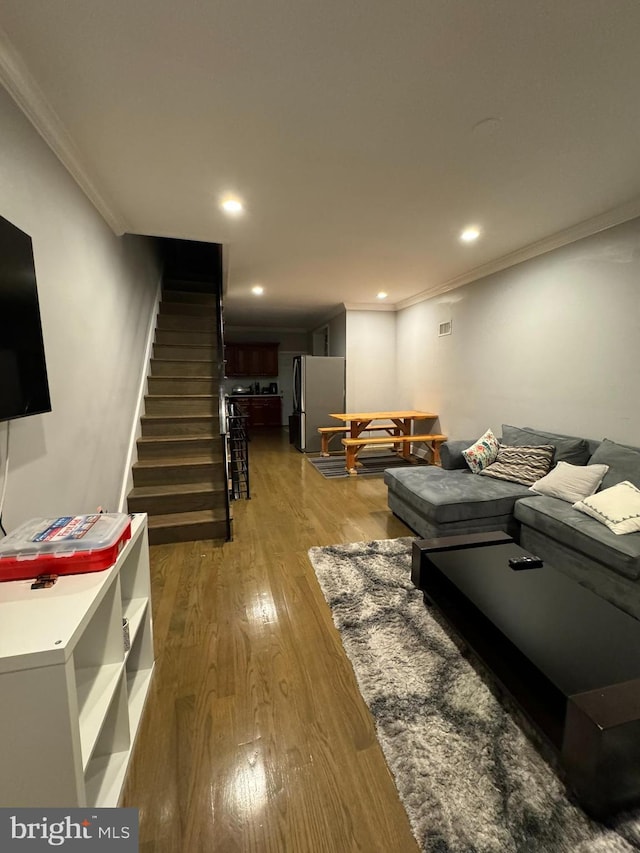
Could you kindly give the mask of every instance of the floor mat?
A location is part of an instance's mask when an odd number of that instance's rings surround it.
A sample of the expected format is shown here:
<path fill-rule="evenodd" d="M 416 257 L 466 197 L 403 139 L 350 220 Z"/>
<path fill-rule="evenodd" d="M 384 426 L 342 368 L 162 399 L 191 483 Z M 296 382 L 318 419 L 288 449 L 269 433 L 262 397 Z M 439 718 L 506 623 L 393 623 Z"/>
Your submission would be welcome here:
<path fill-rule="evenodd" d="M 422 460 L 417 460 L 414 456 L 411 463 L 394 453 L 376 454 L 362 454 L 358 456 L 359 467 L 357 476 L 367 476 L 376 475 L 381 476 L 385 469 L 401 467 L 418 464 L 427 464 Z M 345 456 L 341 454 L 328 457 L 310 457 L 309 461 L 325 478 L 350 477 L 345 467 Z"/>

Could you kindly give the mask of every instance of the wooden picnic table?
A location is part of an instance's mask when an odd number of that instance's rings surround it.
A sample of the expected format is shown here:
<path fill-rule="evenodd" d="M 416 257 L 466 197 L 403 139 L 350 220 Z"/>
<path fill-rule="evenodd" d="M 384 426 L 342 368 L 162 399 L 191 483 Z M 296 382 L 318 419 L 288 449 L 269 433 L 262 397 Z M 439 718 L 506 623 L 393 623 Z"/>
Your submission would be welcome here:
<path fill-rule="evenodd" d="M 437 419 L 438 415 L 434 413 L 412 410 L 392 410 L 386 411 L 348 413 L 330 413 L 331 417 L 344 423 L 349 429 L 349 437 L 342 440 L 346 450 L 346 466 L 350 473 L 356 473 L 357 455 L 361 448 L 368 445 L 378 445 L 382 443 L 395 442 L 403 457 L 408 460 L 410 456 L 410 448 L 412 441 L 412 425 L 416 421 Z M 393 424 L 397 431 L 397 435 L 386 438 L 371 438 L 361 437 L 361 433 L 365 431 L 374 422 L 380 420 Z M 444 440 L 445 436 L 430 434 L 415 434 L 415 442 L 424 441 L 432 441 L 432 448 L 436 457 L 440 440 Z"/>

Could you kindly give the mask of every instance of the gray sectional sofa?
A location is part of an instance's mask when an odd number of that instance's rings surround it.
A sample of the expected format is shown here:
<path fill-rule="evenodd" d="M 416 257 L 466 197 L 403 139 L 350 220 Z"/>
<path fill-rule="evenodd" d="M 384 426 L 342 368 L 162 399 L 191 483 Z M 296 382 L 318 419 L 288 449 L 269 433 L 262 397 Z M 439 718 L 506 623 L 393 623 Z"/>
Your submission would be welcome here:
<path fill-rule="evenodd" d="M 640 532 L 617 535 L 600 522 L 577 510 L 567 501 L 534 493 L 527 485 L 477 475 L 471 472 L 462 453 L 475 440 L 447 441 L 441 448 L 442 467 L 423 466 L 389 469 L 384 473 L 389 508 L 422 538 L 429 538 L 496 530 L 506 531 L 528 551 L 538 555 L 579 582 L 640 620 Z M 640 448 L 619 444 L 606 439 L 600 442 L 584 438 L 503 425 L 502 443 L 509 446 L 550 444 L 555 447 L 553 465 L 562 460 L 574 465 L 602 463 L 610 466 L 599 490 L 627 480 L 640 488 Z"/>

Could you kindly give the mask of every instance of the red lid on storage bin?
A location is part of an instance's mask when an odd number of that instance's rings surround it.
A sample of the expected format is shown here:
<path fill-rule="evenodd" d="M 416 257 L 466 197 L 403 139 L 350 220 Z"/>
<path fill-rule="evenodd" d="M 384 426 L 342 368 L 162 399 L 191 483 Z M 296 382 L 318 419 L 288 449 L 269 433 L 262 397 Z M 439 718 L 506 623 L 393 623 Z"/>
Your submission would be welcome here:
<path fill-rule="evenodd" d="M 113 564 L 124 544 L 131 536 L 131 518 L 125 513 L 102 513 L 97 514 L 48 518 L 37 518 L 27 521 L 11 532 L 0 543 L 0 581 L 22 580 L 36 577 L 43 573 L 66 574 L 77 574 L 104 570 Z"/>

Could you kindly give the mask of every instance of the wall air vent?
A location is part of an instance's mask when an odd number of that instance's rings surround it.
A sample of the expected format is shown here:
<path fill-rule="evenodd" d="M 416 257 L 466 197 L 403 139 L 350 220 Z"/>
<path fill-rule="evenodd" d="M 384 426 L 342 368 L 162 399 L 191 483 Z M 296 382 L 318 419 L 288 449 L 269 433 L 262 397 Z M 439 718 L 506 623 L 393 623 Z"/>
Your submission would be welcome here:
<path fill-rule="evenodd" d="M 438 332 L 438 336 L 452 335 L 452 323 L 453 322 L 449 321 L 439 323 Z"/>

